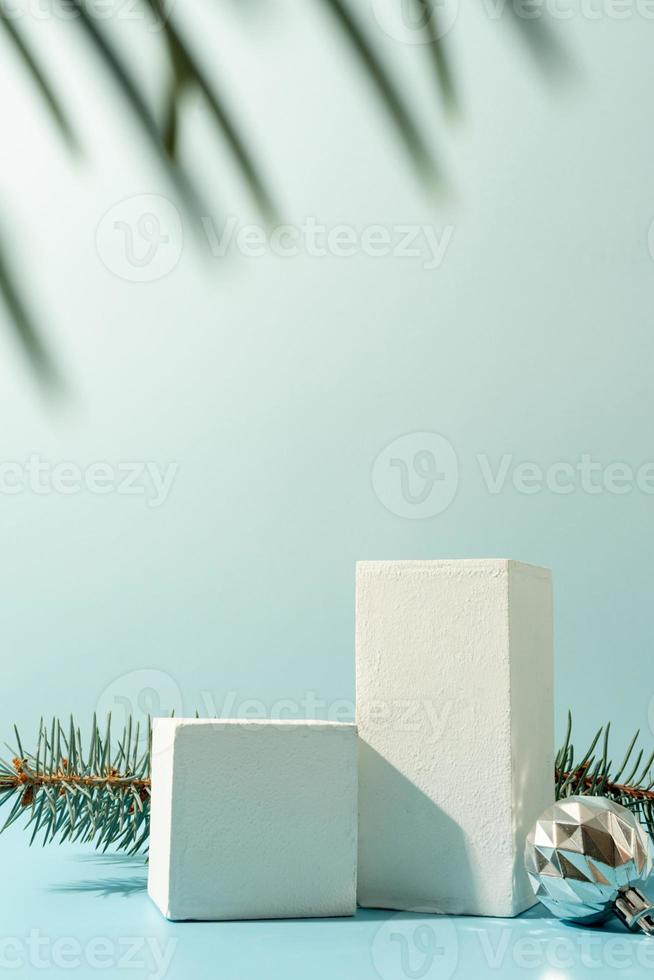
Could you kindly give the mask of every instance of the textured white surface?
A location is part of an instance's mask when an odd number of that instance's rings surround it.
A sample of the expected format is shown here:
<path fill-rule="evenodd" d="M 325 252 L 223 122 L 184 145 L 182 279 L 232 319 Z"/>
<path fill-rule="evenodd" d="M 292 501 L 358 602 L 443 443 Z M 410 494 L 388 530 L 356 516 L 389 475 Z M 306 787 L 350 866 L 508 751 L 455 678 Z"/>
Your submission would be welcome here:
<path fill-rule="evenodd" d="M 357 843 L 357 738 L 355 725 L 312 721 L 223 721 L 155 719 L 153 731 L 152 800 L 148 892 L 167 918 L 212 920 L 352 915 L 355 911 Z"/>
<path fill-rule="evenodd" d="M 548 570 L 505 560 L 360 562 L 357 567 L 357 719 L 360 735 L 358 900 L 362 906 L 462 914 L 512 916 L 535 903 L 523 867 L 524 840 L 531 825 L 553 798 L 552 581 Z"/>

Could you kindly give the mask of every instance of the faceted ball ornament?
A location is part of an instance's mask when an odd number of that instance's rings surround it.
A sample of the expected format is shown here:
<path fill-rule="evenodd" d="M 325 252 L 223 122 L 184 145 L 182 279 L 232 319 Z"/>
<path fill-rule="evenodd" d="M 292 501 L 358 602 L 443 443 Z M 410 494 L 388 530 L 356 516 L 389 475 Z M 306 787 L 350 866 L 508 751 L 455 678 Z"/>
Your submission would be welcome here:
<path fill-rule="evenodd" d="M 608 799 L 597 796 L 572 796 L 557 802 L 543 813 L 528 836 L 525 855 L 527 873 L 537 898 L 559 918 L 583 924 L 598 923 L 608 918 L 615 910 L 616 899 L 623 890 L 646 878 L 652 870 L 653 853 L 649 835 L 628 809 Z"/>

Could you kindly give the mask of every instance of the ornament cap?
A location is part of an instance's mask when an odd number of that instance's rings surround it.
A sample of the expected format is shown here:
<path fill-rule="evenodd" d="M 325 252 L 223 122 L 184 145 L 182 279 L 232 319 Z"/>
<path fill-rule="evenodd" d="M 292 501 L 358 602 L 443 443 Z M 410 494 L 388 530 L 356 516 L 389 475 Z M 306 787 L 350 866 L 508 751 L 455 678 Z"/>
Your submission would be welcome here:
<path fill-rule="evenodd" d="M 614 912 L 627 928 L 633 931 L 640 930 L 648 935 L 654 935 L 654 906 L 636 887 L 630 887 L 620 891 L 614 905 Z"/>

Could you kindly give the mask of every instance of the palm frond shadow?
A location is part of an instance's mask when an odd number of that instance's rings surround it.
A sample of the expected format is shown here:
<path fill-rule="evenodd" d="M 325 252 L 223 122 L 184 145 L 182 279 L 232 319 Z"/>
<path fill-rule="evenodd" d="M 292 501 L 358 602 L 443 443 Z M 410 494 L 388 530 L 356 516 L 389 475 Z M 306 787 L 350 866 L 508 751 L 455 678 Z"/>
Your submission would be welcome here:
<path fill-rule="evenodd" d="M 4 8 L 0 6 L 0 23 L 7 34 L 16 52 L 30 75 L 39 93 L 40 97 L 44 100 L 49 112 L 65 142 L 71 150 L 79 150 L 78 140 L 68 115 L 42 67 L 33 53 L 29 43 L 13 19 Z"/>
<path fill-rule="evenodd" d="M 141 0 L 159 28 L 168 62 L 168 80 L 161 96 L 161 121 L 150 110 L 128 56 L 110 40 L 89 0 L 54 0 L 70 21 L 70 29 L 80 32 L 93 55 L 108 74 L 185 211 L 198 232 L 202 210 L 202 195 L 179 158 L 179 121 L 190 94 L 201 95 L 263 220 L 270 225 L 278 219 L 278 209 L 265 175 L 223 93 L 207 73 L 185 36 L 192 15 L 171 17 L 166 0 Z M 372 35 L 371 13 L 363 14 L 351 0 L 318 0 L 363 70 L 419 178 L 428 188 L 443 178 L 432 147 L 434 135 L 415 120 L 411 98 L 403 94 L 392 73 L 379 54 Z M 24 299 L 12 266 L 0 254 L 0 293 L 23 350 L 41 384 L 50 389 L 61 387 L 61 374 L 43 338 L 43 331 Z M 83 143 L 51 80 L 33 50 L 25 31 L 16 26 L 9 10 L 9 0 L 0 0 L 0 23 L 51 116 L 67 148 L 76 154 Z M 426 51 L 431 61 L 435 82 L 446 108 L 454 111 L 459 104 L 445 40 L 441 37 L 435 0 L 411 0 L 417 14 L 417 29 L 423 33 L 425 42 L 416 46 L 420 57 Z M 563 66 L 567 60 L 548 20 L 522 16 L 510 2 L 505 8 L 535 59 L 544 66 Z M 47 21 L 41 21 L 39 29 L 48 30 Z"/>
<path fill-rule="evenodd" d="M 24 299 L 16 275 L 5 254 L 0 241 L 0 291 L 14 327 L 15 335 L 44 391 L 49 394 L 59 392 L 62 388 L 62 380 L 60 371 L 34 318 Z"/>
<path fill-rule="evenodd" d="M 93 894 L 101 898 L 117 897 L 128 898 L 147 892 L 147 877 L 104 878 L 92 879 L 69 882 L 50 886 L 48 891 L 60 894 Z"/>
<path fill-rule="evenodd" d="M 74 861 L 80 863 L 111 867 L 119 867 L 122 869 L 145 869 L 147 866 L 146 858 L 143 854 L 139 855 L 133 855 L 123 852 L 108 852 L 90 851 L 92 852 L 76 854 L 73 858 Z"/>

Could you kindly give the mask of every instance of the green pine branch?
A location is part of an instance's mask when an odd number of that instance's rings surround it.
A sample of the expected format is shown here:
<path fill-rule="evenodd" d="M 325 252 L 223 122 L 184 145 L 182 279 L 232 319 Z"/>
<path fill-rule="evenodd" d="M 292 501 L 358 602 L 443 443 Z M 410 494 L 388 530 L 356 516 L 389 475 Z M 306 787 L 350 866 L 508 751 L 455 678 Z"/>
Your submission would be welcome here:
<path fill-rule="evenodd" d="M 39 838 L 44 845 L 54 841 L 88 842 L 105 851 L 111 847 L 133 853 L 146 850 L 149 835 L 151 735 L 149 721 L 147 734 L 129 719 L 118 738 L 112 737 L 110 716 L 102 733 L 94 716 L 89 740 L 86 745 L 72 717 L 66 728 L 55 718 L 48 728 L 41 720 L 35 752 L 25 751 L 18 731 L 14 728 L 15 744 L 7 746 L 10 756 L 0 760 L 0 807 L 9 804 L 9 812 L 0 832 L 23 818 L 32 843 Z M 643 748 L 637 747 L 639 732 L 633 737 L 618 768 L 614 769 L 609 750 L 610 723 L 600 728 L 584 755 L 577 756 L 572 741 L 572 719 L 569 713 L 565 740 L 555 759 L 556 799 L 578 794 L 605 796 L 631 809 L 654 837 L 654 751 L 645 759 Z"/>
<path fill-rule="evenodd" d="M 572 717 L 569 711 L 565 740 L 556 757 L 555 765 L 556 799 L 573 795 L 589 795 L 604 796 L 632 810 L 647 828 L 650 835 L 654 836 L 654 777 L 652 773 L 654 762 L 654 752 L 645 757 L 643 748 L 637 746 L 640 730 L 633 737 L 617 771 L 614 767 L 609 749 L 610 723 L 599 729 L 585 753 L 580 757 L 576 755 L 572 739 Z"/>
<path fill-rule="evenodd" d="M 7 746 L 11 754 L 11 760 L 0 759 L 0 807 L 11 802 L 9 814 L 0 830 L 4 830 L 24 816 L 26 829 L 31 832 L 30 844 L 40 837 L 44 845 L 53 841 L 93 842 L 96 847 L 105 851 L 110 847 L 134 853 L 146 848 L 149 833 L 150 773 L 150 730 L 145 748 L 140 744 L 141 732 L 138 724 L 133 726 L 131 716 L 118 739 L 112 739 L 110 716 L 102 735 L 94 715 L 90 739 L 85 746 L 72 717 L 66 729 L 55 718 L 49 728 L 41 720 L 35 752 L 26 752 L 15 727 L 15 746 Z"/>

